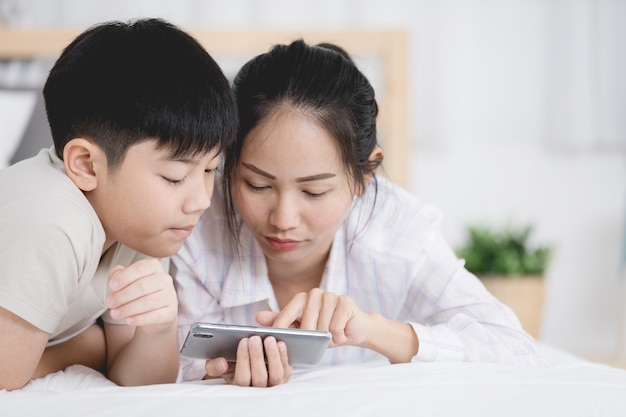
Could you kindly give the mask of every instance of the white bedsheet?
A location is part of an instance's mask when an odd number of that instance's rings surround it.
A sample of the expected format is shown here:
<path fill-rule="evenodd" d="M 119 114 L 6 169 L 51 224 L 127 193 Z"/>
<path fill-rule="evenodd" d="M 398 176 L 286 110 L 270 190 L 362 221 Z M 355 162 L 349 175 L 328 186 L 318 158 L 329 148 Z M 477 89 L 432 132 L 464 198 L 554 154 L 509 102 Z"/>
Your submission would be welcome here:
<path fill-rule="evenodd" d="M 326 368 L 315 368 L 296 373 L 288 384 L 270 388 L 244 388 L 227 385 L 220 380 L 190 383 L 132 387 L 118 387 L 96 372 L 80 366 L 73 366 L 61 372 L 33 381 L 22 390 L 12 392 L 0 391 L 0 416 L 90 416 L 239 416 L 253 415 L 282 416 L 463 416 L 544 416 L 557 417 L 626 416 L 626 370 L 583 361 L 562 351 L 545 347 L 551 366 L 542 370 L 480 363 L 367 364 Z"/>

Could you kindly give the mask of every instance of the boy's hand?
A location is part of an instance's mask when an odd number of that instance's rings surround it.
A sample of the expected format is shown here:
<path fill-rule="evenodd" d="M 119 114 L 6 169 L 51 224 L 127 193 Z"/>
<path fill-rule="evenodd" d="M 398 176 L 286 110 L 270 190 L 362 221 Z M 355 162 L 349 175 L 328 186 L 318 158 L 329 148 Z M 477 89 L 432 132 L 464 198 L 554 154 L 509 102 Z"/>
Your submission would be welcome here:
<path fill-rule="evenodd" d="M 217 358 L 206 361 L 205 368 L 208 378 L 222 377 L 228 383 L 240 386 L 269 387 L 282 384 L 288 382 L 291 376 L 292 368 L 289 364 L 287 348 L 284 342 L 278 341 L 271 335 L 262 340 L 258 335 L 247 338 L 241 339 L 238 346 L 236 363 L 229 363 L 223 358 Z M 264 359 L 267 358 L 267 365 Z"/>
<path fill-rule="evenodd" d="M 323 291 L 317 287 L 310 291 L 296 294 L 290 302 L 278 313 L 266 311 L 259 312 L 256 317 L 257 322 L 263 326 L 270 326 L 282 328 L 295 327 L 311 330 L 320 330 L 329 331 L 332 335 L 331 346 L 348 345 L 361 346 L 365 344 L 370 332 L 371 324 L 370 316 L 359 308 L 351 297 Z"/>
<path fill-rule="evenodd" d="M 111 269 L 109 287 L 112 292 L 107 298 L 107 304 L 112 318 L 124 320 L 127 326 L 105 322 L 105 335 L 107 343 L 107 354 L 108 378 L 120 385 L 139 385 L 175 382 L 179 365 L 178 349 L 176 341 L 177 315 L 177 298 L 172 279 L 158 259 L 142 259 L 125 268 L 118 266 Z"/>
<path fill-rule="evenodd" d="M 111 318 L 124 320 L 128 325 L 141 326 L 143 331 L 149 333 L 157 333 L 169 329 L 176 320 L 178 305 L 172 277 L 166 272 L 158 259 L 143 259 L 125 268 L 121 266 L 115 266 L 110 273 L 109 287 L 112 292 L 107 298 L 107 305 L 110 309 Z"/>

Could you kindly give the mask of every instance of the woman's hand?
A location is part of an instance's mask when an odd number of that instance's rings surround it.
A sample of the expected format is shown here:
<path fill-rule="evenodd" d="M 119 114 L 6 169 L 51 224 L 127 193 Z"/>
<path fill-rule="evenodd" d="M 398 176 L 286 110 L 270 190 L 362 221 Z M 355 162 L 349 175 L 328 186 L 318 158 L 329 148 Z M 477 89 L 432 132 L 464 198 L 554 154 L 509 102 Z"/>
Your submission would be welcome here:
<path fill-rule="evenodd" d="M 332 336 L 331 348 L 342 345 L 349 345 L 361 347 L 373 350 L 385 356 L 393 363 L 410 362 L 417 353 L 419 348 L 419 340 L 413 328 L 410 324 L 398 322 L 384 317 L 376 313 L 367 313 L 360 310 L 352 298 L 345 295 L 339 295 L 316 288 L 310 291 L 296 294 L 290 302 L 278 313 L 267 311 L 257 312 L 256 319 L 261 326 L 270 326 L 282 328 L 295 327 L 311 330 L 322 330 L 329 331 Z"/>
<path fill-rule="evenodd" d="M 288 382 L 292 373 L 292 368 L 289 364 L 287 348 L 284 342 L 278 341 L 271 335 L 262 340 L 259 336 L 253 336 L 249 338 L 243 338 L 239 343 L 237 353 L 237 362 L 229 363 L 223 358 L 217 358 L 206 361 L 205 368 L 208 378 L 222 377 L 227 382 L 234 385 L 243 386 L 268 387 L 282 384 Z"/>
<path fill-rule="evenodd" d="M 264 326 L 270 326 L 283 328 L 294 327 L 310 330 L 320 330 L 329 331 L 332 336 L 331 346 L 349 345 L 358 346 L 364 346 L 370 334 L 371 324 L 370 316 L 359 309 L 354 300 L 350 296 L 336 294 L 316 288 L 310 291 L 296 294 L 288 304 L 278 313 L 264 311 L 257 314 L 256 319 L 258 323 Z"/>

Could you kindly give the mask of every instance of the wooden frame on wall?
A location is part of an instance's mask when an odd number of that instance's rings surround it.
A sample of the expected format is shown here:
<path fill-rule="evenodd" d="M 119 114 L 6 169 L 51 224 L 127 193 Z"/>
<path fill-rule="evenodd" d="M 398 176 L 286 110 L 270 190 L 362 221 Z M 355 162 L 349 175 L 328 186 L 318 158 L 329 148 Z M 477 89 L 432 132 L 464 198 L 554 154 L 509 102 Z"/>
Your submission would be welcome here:
<path fill-rule="evenodd" d="M 385 30 L 353 29 L 339 30 L 313 29 L 307 30 L 261 29 L 213 30 L 188 28 L 188 30 L 211 54 L 221 64 L 221 57 L 235 57 L 244 62 L 256 55 L 268 51 L 274 44 L 287 43 L 301 38 L 309 43 L 330 42 L 338 44 L 349 52 L 358 63 L 358 56 L 375 60 L 377 69 L 380 73 L 377 78 L 379 84 L 373 83 L 376 90 L 379 107 L 379 129 L 380 141 L 386 154 L 383 165 L 385 175 L 405 188 L 409 188 L 409 161 L 412 155 L 409 117 L 408 40 L 407 32 L 399 30 Z M 68 28 L 36 29 L 24 29 L 0 27 L 0 59 L 25 59 L 54 58 L 84 29 Z"/>

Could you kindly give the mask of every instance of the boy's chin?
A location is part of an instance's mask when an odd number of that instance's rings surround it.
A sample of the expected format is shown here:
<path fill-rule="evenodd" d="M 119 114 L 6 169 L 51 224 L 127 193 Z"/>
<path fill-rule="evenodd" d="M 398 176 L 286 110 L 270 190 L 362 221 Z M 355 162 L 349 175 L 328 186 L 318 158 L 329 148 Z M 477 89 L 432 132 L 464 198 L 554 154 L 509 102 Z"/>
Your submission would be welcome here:
<path fill-rule="evenodd" d="M 172 256 L 177 253 L 182 246 L 183 241 L 174 243 L 170 243 L 167 245 L 163 245 L 159 247 L 147 247 L 131 248 L 145 255 L 156 258 L 166 258 Z"/>

